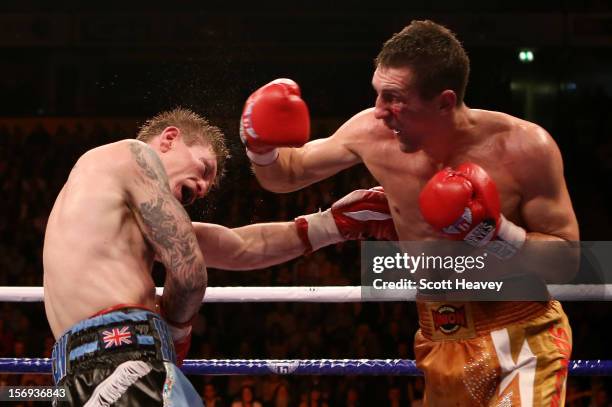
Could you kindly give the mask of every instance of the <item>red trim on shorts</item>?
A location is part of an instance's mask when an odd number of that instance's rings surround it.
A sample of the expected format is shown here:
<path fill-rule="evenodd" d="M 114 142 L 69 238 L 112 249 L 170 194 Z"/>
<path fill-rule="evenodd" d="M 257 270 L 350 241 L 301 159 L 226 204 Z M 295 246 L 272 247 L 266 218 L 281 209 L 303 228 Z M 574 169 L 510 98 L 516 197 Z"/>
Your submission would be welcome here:
<path fill-rule="evenodd" d="M 137 304 L 121 303 L 101 310 L 91 316 L 90 318 L 116 311 L 121 309 L 128 308 L 136 308 L 145 310 L 150 311 L 156 313 L 154 310 L 141 304 Z"/>

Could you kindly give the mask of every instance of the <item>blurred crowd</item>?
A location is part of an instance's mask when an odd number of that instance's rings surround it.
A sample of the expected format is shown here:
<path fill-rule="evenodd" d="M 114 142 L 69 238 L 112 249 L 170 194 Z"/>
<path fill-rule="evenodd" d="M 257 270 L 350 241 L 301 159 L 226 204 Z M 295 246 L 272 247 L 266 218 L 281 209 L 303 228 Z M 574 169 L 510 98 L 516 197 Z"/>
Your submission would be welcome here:
<path fill-rule="evenodd" d="M 413 340 L 418 324 L 414 303 L 391 303 L 301 304 L 208 304 L 203 306 L 194 326 L 194 337 L 189 357 L 197 359 L 218 358 L 394 358 L 414 359 Z M 0 125 L 0 213 L 0 286 L 42 286 L 42 249 L 46 220 L 55 198 L 77 158 L 85 151 L 95 146 L 134 135 L 134 128 L 118 125 L 111 120 L 81 125 L 77 120 L 51 127 L 41 120 L 38 126 Z M 423 390 L 423 379 L 411 377 L 330 377 L 271 376 L 190 377 L 209 406 L 293 407 L 338 406 L 420 406 Z M 229 163 L 226 177 L 204 204 L 189 208 L 193 219 L 234 227 L 261 221 L 290 220 L 296 216 L 323 208 L 353 189 L 373 187 L 375 182 L 363 167 L 358 167 L 296 193 L 277 195 L 264 191 L 257 183 L 239 146 L 234 145 L 233 157 Z M 358 285 L 360 280 L 359 244 L 350 242 L 327 248 L 311 255 L 268 269 L 242 272 L 209 270 L 209 286 Z M 0 357 L 50 357 L 53 340 L 41 303 L 0 303 Z M 612 307 L 606 302 L 564 303 L 573 330 L 574 344 L 572 359 L 612 359 L 608 340 L 599 332 L 609 319 Z M 593 205 L 604 200 L 609 192 L 594 192 L 585 185 L 572 183 L 583 177 L 576 162 L 571 162 L 570 193 L 581 195 L 574 202 L 582 228 L 582 240 L 595 239 L 610 232 L 597 229 L 602 211 L 608 217 L 606 209 Z M 612 402 L 609 379 L 598 377 L 569 377 L 567 406 L 608 406 Z M 0 375 L 0 385 L 50 385 L 49 375 Z M 588 167 L 610 172 L 610 146 L 608 141 L 593 157 Z M 316 134 L 327 134 L 338 124 L 333 122 L 314 123 Z M 158 287 L 163 281 L 163 271 L 157 269 L 154 274 Z M 581 151 L 573 149 L 567 156 L 575 158 Z"/>

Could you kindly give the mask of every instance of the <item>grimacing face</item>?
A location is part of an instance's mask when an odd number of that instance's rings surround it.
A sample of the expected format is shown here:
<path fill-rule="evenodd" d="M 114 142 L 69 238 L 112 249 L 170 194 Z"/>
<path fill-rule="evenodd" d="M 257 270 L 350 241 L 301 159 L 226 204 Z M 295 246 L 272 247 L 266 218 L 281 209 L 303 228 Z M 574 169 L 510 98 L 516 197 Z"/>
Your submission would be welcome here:
<path fill-rule="evenodd" d="M 374 112 L 375 118 L 383 121 L 384 125 L 395 133 L 403 152 L 414 152 L 421 147 L 423 140 L 427 135 L 428 131 L 438 120 L 437 111 L 434 100 L 430 101 L 422 99 L 413 83 L 415 79 L 410 68 L 406 67 L 397 68 L 393 67 L 384 67 L 378 66 L 373 75 L 372 85 L 377 94 Z"/>
<path fill-rule="evenodd" d="M 213 185 L 216 176 L 217 168 L 217 164 L 216 157 L 211 147 L 197 144 L 190 146 L 185 145 L 181 139 L 174 142 L 172 153 L 165 157 L 165 165 L 168 176 L 171 191 L 176 198 L 180 202 L 185 206 L 192 204 L 195 200 L 203 198 Z"/>

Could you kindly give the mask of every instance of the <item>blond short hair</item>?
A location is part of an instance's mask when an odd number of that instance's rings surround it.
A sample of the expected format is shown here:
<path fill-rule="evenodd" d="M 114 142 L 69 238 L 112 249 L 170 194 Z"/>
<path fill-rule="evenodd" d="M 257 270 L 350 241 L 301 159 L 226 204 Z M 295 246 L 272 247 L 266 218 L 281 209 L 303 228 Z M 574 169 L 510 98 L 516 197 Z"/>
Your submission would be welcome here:
<path fill-rule="evenodd" d="M 181 135 L 185 144 L 189 146 L 197 145 L 210 146 L 215 154 L 217 163 L 217 172 L 214 185 L 218 184 L 224 173 L 224 168 L 225 162 L 229 156 L 229 151 L 225 144 L 225 138 L 223 132 L 217 127 L 210 124 L 208 120 L 189 109 L 179 107 L 174 109 L 160 113 L 145 122 L 138 131 L 137 139 L 146 143 L 150 142 L 153 138 L 161 134 L 165 128 L 172 126 L 176 127 L 181 130 Z"/>

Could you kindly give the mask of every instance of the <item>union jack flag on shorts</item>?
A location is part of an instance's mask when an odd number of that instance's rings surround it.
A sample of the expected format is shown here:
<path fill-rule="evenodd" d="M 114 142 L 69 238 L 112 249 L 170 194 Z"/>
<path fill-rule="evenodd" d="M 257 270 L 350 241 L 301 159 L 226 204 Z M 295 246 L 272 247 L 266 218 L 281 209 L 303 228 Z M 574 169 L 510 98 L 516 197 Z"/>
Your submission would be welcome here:
<path fill-rule="evenodd" d="M 104 344 L 104 348 L 108 349 L 124 345 L 129 345 L 133 344 L 133 334 L 131 331 L 129 326 L 121 326 L 123 327 L 118 327 L 107 330 L 102 331 L 101 336 L 102 341 Z"/>

